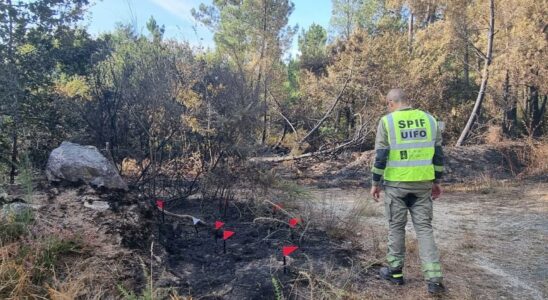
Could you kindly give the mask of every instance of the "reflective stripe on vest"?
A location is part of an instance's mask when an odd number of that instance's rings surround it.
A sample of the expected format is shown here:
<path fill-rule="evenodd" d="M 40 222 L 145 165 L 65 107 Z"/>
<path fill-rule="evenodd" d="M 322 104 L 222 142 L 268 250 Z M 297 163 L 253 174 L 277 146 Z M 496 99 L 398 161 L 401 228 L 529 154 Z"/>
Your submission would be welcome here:
<path fill-rule="evenodd" d="M 431 159 L 430 160 L 426 160 L 406 161 L 389 161 L 387 162 L 387 166 L 392 167 L 406 167 L 425 166 L 432 165 L 432 161 Z"/>
<path fill-rule="evenodd" d="M 390 181 L 425 181 L 434 179 L 434 167 L 432 163 L 432 158 L 434 154 L 434 150 L 437 131 L 437 125 L 435 119 L 428 114 L 419 110 L 404 110 L 394 112 L 382 118 L 388 133 L 390 149 L 386 168 L 384 172 L 384 179 Z"/>

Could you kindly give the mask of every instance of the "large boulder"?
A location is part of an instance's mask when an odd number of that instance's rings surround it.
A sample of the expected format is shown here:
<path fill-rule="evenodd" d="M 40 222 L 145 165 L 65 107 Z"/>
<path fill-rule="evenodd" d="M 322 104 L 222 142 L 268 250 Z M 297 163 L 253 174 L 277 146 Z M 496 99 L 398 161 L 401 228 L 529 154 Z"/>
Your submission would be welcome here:
<path fill-rule="evenodd" d="M 92 146 L 83 146 L 78 144 L 67 142 L 63 142 L 60 146 L 52 151 L 49 157 L 46 169 L 46 175 L 49 181 L 55 182 L 59 182 L 64 180 L 75 183 L 82 181 L 98 188 L 105 188 L 115 190 L 128 190 L 127 184 L 121 177 L 112 163 L 100 153 L 96 147 Z"/>

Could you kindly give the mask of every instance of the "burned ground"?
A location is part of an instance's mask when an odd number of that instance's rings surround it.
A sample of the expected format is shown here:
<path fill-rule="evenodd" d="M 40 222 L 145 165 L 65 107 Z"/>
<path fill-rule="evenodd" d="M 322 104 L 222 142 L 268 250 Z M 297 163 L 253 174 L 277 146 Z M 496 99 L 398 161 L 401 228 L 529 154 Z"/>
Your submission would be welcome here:
<path fill-rule="evenodd" d="M 160 239 L 166 250 L 166 265 L 168 270 L 178 277 L 177 287 L 180 295 L 190 295 L 202 299 L 275 299 L 280 292 L 288 298 L 297 298 L 308 292 L 304 287 L 311 283 L 301 278 L 298 282 L 294 281 L 302 271 L 312 276 L 318 276 L 332 269 L 347 270 L 360 261 L 359 257 L 367 254 L 366 250 L 355 243 L 344 242 L 329 235 L 316 220 L 304 220 L 292 230 L 286 223 L 289 217 L 286 213 L 258 203 L 246 202 L 237 202 L 230 204 L 226 216 L 219 210 L 217 205 L 203 205 L 203 201 L 195 200 L 186 202 L 171 210 L 201 217 L 209 225 L 198 227 L 198 234 L 190 222 L 183 223 L 168 216 L 164 224 L 160 226 Z M 234 231 L 235 235 L 226 241 L 226 254 L 223 253 L 223 242 L 221 237 L 215 239 L 216 233 L 211 226 L 217 219 L 225 222 L 223 229 Z M 287 259 L 287 273 L 283 273 L 282 246 L 295 245 L 300 248 Z M 350 284 L 358 286 L 362 277 L 355 273 Z M 282 290 L 276 292 L 273 282 L 277 282 Z"/>
<path fill-rule="evenodd" d="M 272 190 L 249 190 L 243 185 L 227 204 L 226 216 L 222 200 L 198 197 L 167 202 L 166 208 L 170 213 L 191 215 L 205 222 L 195 229 L 190 219 L 164 215 L 155 207 L 155 201 L 135 192 L 125 194 L 100 192 L 87 187 L 62 186 L 52 187 L 40 181 L 34 187 L 35 222 L 32 229 L 37 235 L 66 237 L 79 236 L 84 242 L 82 247 L 61 257 L 55 279 L 50 287 L 80 299 L 106 299 L 120 296 L 120 291 L 134 291 L 135 295 L 153 295 L 158 299 L 173 297 L 177 299 L 362 299 L 424 299 L 427 295 L 420 271 L 417 247 L 411 225 L 407 242 L 408 255 L 405 272 L 407 283 L 404 287 L 394 287 L 382 281 L 377 274 L 385 253 L 386 227 L 381 205 L 373 202 L 361 186 L 367 185 L 365 154 L 349 155 L 323 163 L 314 159 L 275 165 L 278 172 L 285 175 L 285 183 Z M 463 176 L 468 179 L 452 183 L 441 200 L 435 203 L 434 226 L 441 253 L 449 292 L 444 299 L 542 299 L 547 296 L 546 277 L 546 237 L 548 233 L 546 202 L 546 184 L 534 179 L 509 180 L 500 178 L 512 177 L 511 168 L 517 169 L 519 160 L 508 159 L 512 154 L 494 154 L 493 149 L 473 148 L 475 160 L 455 157 L 454 149 L 449 150 L 449 178 Z M 222 238 L 215 239 L 213 224 L 217 219 L 225 222 L 224 229 L 236 232 L 226 243 L 227 254 L 223 253 Z M 287 258 L 287 274 L 283 270 L 282 246 L 296 245 L 300 248 Z M 24 200 L 22 188 L 12 187 L 9 191 L 11 199 Z M 293 217 L 303 220 L 295 229 L 290 229 L 287 221 Z M 285 195 L 288 189 L 300 189 L 292 197 Z M 484 169 L 473 172 L 475 163 L 484 164 Z M 108 203 L 110 208 L 102 211 L 100 203 Z M 273 204 L 280 204 L 282 209 L 275 208 Z"/>

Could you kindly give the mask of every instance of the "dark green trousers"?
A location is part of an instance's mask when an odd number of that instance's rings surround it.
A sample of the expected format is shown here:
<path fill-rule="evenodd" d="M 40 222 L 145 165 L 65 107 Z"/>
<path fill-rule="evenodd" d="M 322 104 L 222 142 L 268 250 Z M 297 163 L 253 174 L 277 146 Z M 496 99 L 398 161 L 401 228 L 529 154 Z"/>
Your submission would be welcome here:
<path fill-rule="evenodd" d="M 407 216 L 409 210 L 418 241 L 419 251 L 424 276 L 426 280 L 435 281 L 441 281 L 442 277 L 441 266 L 439 260 L 439 253 L 434 240 L 432 225 L 433 210 L 433 206 L 430 189 L 408 189 L 386 186 L 385 189 L 385 213 L 389 224 L 388 251 L 387 260 L 391 269 L 399 269 L 403 268 L 405 257 L 405 229 L 407 222 Z"/>

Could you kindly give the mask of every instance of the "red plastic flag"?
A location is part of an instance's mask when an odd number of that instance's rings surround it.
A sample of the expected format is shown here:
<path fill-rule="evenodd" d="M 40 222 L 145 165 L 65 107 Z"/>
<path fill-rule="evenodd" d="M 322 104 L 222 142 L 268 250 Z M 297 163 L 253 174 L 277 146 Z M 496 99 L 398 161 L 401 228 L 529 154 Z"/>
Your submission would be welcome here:
<path fill-rule="evenodd" d="M 166 203 L 162 200 L 156 200 L 156 205 L 159 209 L 163 209 L 164 207 L 164 203 Z"/>
<path fill-rule="evenodd" d="M 217 230 L 221 228 L 225 223 L 224 223 L 220 221 L 215 221 L 215 229 Z"/>
<path fill-rule="evenodd" d="M 298 223 L 300 223 L 300 220 L 296 218 L 293 218 L 289 220 L 289 225 L 291 228 L 295 228 Z"/>
<path fill-rule="evenodd" d="M 235 232 L 226 230 L 223 233 L 223 240 L 227 240 L 228 239 L 235 234 L 233 233 Z"/>
<path fill-rule="evenodd" d="M 298 249 L 298 248 L 299 247 L 291 245 L 293 246 L 283 246 L 282 253 L 283 251 L 283 256 L 288 256 L 293 252 Z"/>

